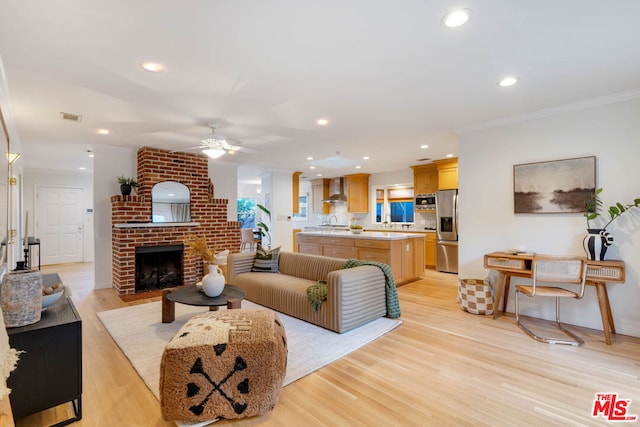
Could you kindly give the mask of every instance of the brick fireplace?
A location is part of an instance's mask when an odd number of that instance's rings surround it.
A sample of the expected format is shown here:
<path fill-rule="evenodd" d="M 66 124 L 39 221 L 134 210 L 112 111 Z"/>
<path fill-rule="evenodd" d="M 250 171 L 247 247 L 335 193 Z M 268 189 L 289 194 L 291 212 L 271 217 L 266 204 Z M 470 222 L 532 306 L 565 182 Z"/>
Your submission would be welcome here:
<path fill-rule="evenodd" d="M 188 153 L 177 153 L 150 147 L 142 147 L 137 154 L 137 181 L 139 185 L 137 195 L 122 196 L 118 195 L 111 197 L 112 213 L 112 261 L 113 287 L 120 296 L 134 294 L 136 290 L 136 247 L 139 253 L 153 252 L 155 247 L 174 247 L 182 245 L 188 236 L 192 234 L 205 236 L 209 245 L 213 245 L 220 250 L 228 249 L 232 252 L 237 252 L 241 243 L 239 222 L 227 220 L 228 199 L 216 199 L 209 188 L 208 173 L 208 159 L 205 155 Z M 154 185 L 164 181 L 178 181 L 190 189 L 191 223 L 151 223 L 152 206 L 151 191 Z M 203 266 L 200 258 L 182 253 L 182 280 L 185 285 L 193 285 L 203 276 Z"/>

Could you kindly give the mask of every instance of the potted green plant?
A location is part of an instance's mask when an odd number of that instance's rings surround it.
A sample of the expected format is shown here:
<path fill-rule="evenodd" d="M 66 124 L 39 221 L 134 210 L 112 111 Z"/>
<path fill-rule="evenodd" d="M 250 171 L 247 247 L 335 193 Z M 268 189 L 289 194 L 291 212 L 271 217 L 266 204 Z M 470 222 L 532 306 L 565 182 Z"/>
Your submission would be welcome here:
<path fill-rule="evenodd" d="M 587 236 L 584 238 L 583 245 L 589 258 L 593 260 L 604 260 L 607 249 L 613 242 L 613 236 L 606 229 L 613 221 L 632 208 L 640 206 L 640 198 L 635 198 L 633 203 L 625 205 L 619 202 L 614 205 L 609 206 L 606 211 L 609 215 L 609 219 L 603 226 L 595 228 L 591 226 L 591 221 L 595 220 L 602 215 L 604 205 L 600 197 L 603 189 L 598 187 L 592 194 L 585 204 L 585 215 L 587 226 Z"/>
<path fill-rule="evenodd" d="M 271 245 L 271 237 L 269 227 L 265 222 L 261 220 L 261 221 L 256 224 L 259 228 L 260 234 L 264 240 L 265 236 L 269 239 L 266 248 L 269 249 Z M 267 215 L 268 221 L 271 224 L 271 211 L 264 206 L 260 204 L 256 204 L 257 208 L 258 208 Z M 260 242 L 258 246 L 264 246 Z"/>
<path fill-rule="evenodd" d="M 137 181 L 135 179 L 131 178 L 126 178 L 123 176 L 119 176 L 118 178 L 117 176 L 117 181 L 120 186 L 121 194 L 124 196 L 130 195 L 133 188 L 137 189 L 138 185 Z"/>

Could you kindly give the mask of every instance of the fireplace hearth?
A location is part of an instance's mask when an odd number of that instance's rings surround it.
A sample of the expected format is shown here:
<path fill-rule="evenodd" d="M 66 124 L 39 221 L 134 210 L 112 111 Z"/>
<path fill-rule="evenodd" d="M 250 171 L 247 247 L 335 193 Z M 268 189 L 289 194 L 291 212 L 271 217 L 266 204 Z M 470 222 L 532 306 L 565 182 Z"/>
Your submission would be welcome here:
<path fill-rule="evenodd" d="M 135 248 L 135 292 L 140 292 L 156 290 L 170 287 L 183 286 L 183 259 L 184 245 L 169 245 L 138 247 Z"/>

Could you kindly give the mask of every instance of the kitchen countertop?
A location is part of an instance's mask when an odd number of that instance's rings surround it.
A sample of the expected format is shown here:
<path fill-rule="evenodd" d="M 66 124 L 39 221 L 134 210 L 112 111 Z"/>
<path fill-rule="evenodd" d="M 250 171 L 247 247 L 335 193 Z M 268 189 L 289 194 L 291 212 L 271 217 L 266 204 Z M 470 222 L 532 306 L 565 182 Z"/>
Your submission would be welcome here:
<path fill-rule="evenodd" d="M 366 231 L 356 234 L 349 231 L 331 230 L 327 231 L 305 231 L 297 233 L 297 235 L 309 236 L 328 237 L 350 238 L 359 239 L 393 240 L 402 240 L 408 238 L 420 238 L 425 236 L 419 233 L 394 232 L 372 231 Z"/>
<path fill-rule="evenodd" d="M 403 228 L 400 226 L 392 227 L 392 228 L 379 225 L 375 225 L 371 226 L 364 226 L 365 231 L 371 231 L 391 233 L 435 233 L 436 229 L 424 229 L 424 226 L 412 226 L 408 228 Z M 334 225 L 330 226 L 308 226 L 304 227 L 304 232 L 313 232 L 315 231 L 328 233 L 338 231 L 349 231 L 348 225 Z"/>
<path fill-rule="evenodd" d="M 374 226 L 372 227 L 364 227 L 368 231 L 379 231 L 397 233 L 397 232 L 414 233 L 434 233 L 437 231 L 434 229 L 424 229 L 424 227 L 414 226 L 407 228 L 397 227 L 391 228 L 380 226 Z"/>

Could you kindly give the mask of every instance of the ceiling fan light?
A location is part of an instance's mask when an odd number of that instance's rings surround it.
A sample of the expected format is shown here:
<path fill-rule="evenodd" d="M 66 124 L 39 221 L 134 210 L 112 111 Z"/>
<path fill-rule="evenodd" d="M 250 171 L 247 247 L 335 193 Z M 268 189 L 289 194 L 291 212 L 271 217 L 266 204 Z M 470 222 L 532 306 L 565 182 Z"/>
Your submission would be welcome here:
<path fill-rule="evenodd" d="M 220 148 L 208 148 L 210 149 L 206 149 L 202 150 L 203 153 L 210 157 L 214 159 L 218 159 L 219 158 L 225 154 L 225 150 Z"/>
<path fill-rule="evenodd" d="M 208 135 L 204 137 L 201 140 L 202 143 L 211 144 L 219 144 L 226 143 L 226 139 L 224 136 L 218 135 Z"/>

